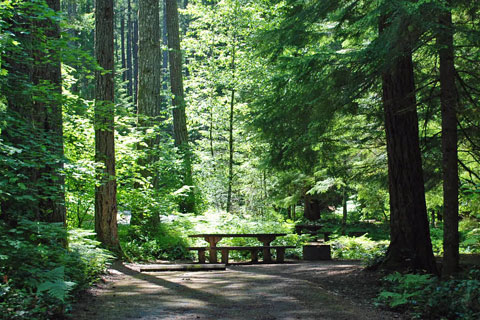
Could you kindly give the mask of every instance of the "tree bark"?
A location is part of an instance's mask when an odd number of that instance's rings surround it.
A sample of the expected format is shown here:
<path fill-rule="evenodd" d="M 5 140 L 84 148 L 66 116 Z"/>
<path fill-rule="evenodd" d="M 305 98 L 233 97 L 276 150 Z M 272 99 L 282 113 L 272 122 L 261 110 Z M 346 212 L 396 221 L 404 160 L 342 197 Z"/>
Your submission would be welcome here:
<path fill-rule="evenodd" d="M 228 179 L 227 202 L 227 206 L 226 211 L 229 212 L 231 211 L 232 201 L 232 195 L 233 175 L 234 141 L 233 133 L 234 117 L 235 90 L 235 72 L 236 64 L 235 66 L 236 42 L 235 35 L 233 38 L 232 51 L 231 63 L 232 79 L 232 83 L 230 104 L 229 125 L 229 152 L 228 175 Z"/>
<path fill-rule="evenodd" d="M 133 97 L 133 83 L 132 74 L 133 76 L 132 67 L 132 33 L 133 35 L 132 25 L 131 14 L 132 16 L 131 0 L 127 0 L 127 43 L 126 48 L 127 52 L 126 53 L 126 67 L 127 89 L 127 94 L 129 97 Z"/>
<path fill-rule="evenodd" d="M 173 95 L 172 103 L 173 107 L 174 135 L 175 144 L 179 149 L 183 156 L 184 174 L 184 185 L 193 186 L 191 159 L 191 152 L 188 141 L 188 135 L 186 119 L 182 69 L 182 57 L 180 49 L 178 10 L 177 4 L 175 0 L 165 0 L 167 19 L 167 33 L 169 52 L 171 90 Z M 195 209 L 194 197 L 193 192 L 189 192 L 185 200 L 180 205 L 182 211 L 187 212 L 193 212 Z"/>
<path fill-rule="evenodd" d="M 114 129 L 114 11 L 113 0 L 96 0 L 95 13 L 95 54 L 98 64 L 104 71 L 96 71 L 95 110 L 95 160 L 100 167 L 97 170 L 97 184 L 95 188 L 95 229 L 98 238 L 104 246 L 117 253 L 121 253 L 117 231 L 117 212 L 115 166 Z"/>
<path fill-rule="evenodd" d="M 426 207 L 421 155 L 419 145 L 418 128 L 413 67 L 411 51 L 405 48 L 382 75 L 383 101 L 387 144 L 389 189 L 390 199 L 390 227 L 391 241 L 384 261 L 382 266 L 390 269 L 402 269 L 425 270 L 431 273 L 437 273 L 430 237 Z M 385 25 L 381 25 L 380 32 L 382 32 Z M 402 43 L 401 48 L 409 47 Z"/>
<path fill-rule="evenodd" d="M 160 121 L 161 99 L 160 91 L 161 87 L 161 47 L 159 12 L 159 4 L 158 0 L 140 0 L 138 14 L 139 27 L 138 72 L 137 119 L 137 127 L 143 134 L 143 140 L 147 146 L 138 145 L 138 150 L 142 149 L 144 153 L 143 157 L 138 160 L 142 176 L 147 179 L 150 177 L 154 188 L 158 185 L 155 173 L 147 169 L 149 164 L 157 160 L 152 155 L 159 142 L 159 137 L 157 134 L 146 136 L 148 129 L 153 127 Z M 141 219 L 141 213 L 132 212 L 132 218 L 131 223 L 139 223 Z M 153 219 L 156 223 L 159 219 Z"/>
<path fill-rule="evenodd" d="M 138 62 L 139 75 L 138 96 L 137 103 L 138 127 L 145 132 L 147 128 L 153 127 L 157 122 L 158 124 L 162 100 L 160 94 L 162 73 L 161 75 L 161 50 L 160 45 L 161 41 L 160 34 L 159 9 L 159 4 L 158 0 L 139 0 L 139 39 Z M 154 137 L 147 140 L 148 147 L 153 148 L 158 142 L 158 137 Z"/>
<path fill-rule="evenodd" d="M 66 214 L 64 189 L 65 183 L 64 177 L 61 173 L 63 166 L 63 158 L 64 154 L 63 145 L 63 133 L 62 104 L 61 67 L 59 54 L 56 49 L 46 45 L 47 49 L 46 53 L 40 52 L 36 52 L 35 60 L 41 63 L 37 63 L 34 68 L 33 78 L 34 84 L 39 85 L 42 83 L 47 83 L 51 85 L 50 89 L 44 100 L 34 102 L 34 112 L 33 116 L 37 118 L 35 122 L 42 124 L 42 128 L 48 138 L 46 139 L 47 150 L 57 158 L 54 164 L 47 164 L 40 174 L 40 179 L 45 179 L 50 188 L 45 190 L 39 205 L 41 214 L 40 220 L 48 222 L 60 222 L 66 225 Z M 60 40 L 60 27 L 58 23 L 46 18 L 39 27 L 44 29 L 47 40 Z M 47 6 L 58 14 L 60 11 L 60 0 L 46 0 Z"/>
<path fill-rule="evenodd" d="M 125 41 L 125 9 L 122 5 L 120 21 L 120 32 L 121 52 L 122 73 L 122 80 L 124 83 L 127 79 L 126 69 L 127 67 L 126 62 Z"/>
<path fill-rule="evenodd" d="M 135 103 L 136 108 L 138 108 L 136 105 L 138 93 L 138 41 L 139 37 L 138 28 L 138 16 L 136 13 L 135 17 L 136 17 L 133 22 L 133 42 L 132 46 L 133 52 L 132 54 L 133 58 L 133 100 Z M 135 109 L 135 112 L 137 112 L 137 109 Z"/>
<path fill-rule="evenodd" d="M 318 200 L 313 198 L 310 194 L 305 193 L 304 196 L 304 216 L 307 220 L 311 221 L 315 221 L 319 220 L 321 216 L 320 209 L 320 205 Z"/>
<path fill-rule="evenodd" d="M 342 235 L 345 235 L 346 233 L 347 220 L 348 216 L 347 199 L 348 201 L 347 188 L 345 184 L 342 188 L 342 206 L 343 210 L 342 221 Z"/>
<path fill-rule="evenodd" d="M 5 143 L 25 150 L 18 156 L 22 159 L 14 167 L 0 168 L 3 172 L 15 175 L 17 187 L 23 185 L 23 189 L 18 187 L 9 190 L 10 196 L 1 203 L 1 214 L 3 219 L 12 223 L 21 218 L 50 222 L 59 222 L 65 224 L 66 220 L 64 186 L 64 178 L 61 172 L 63 165 L 63 134 L 61 94 L 61 78 L 59 48 L 60 29 L 55 15 L 60 9 L 60 2 L 56 0 L 48 0 L 45 7 L 30 8 L 20 5 L 15 5 L 16 16 L 5 22 L 9 23 L 9 30 L 14 36 L 18 44 L 15 50 L 7 50 L 3 55 L 4 66 L 8 71 L 7 80 L 1 90 L 6 99 L 8 120 L 1 134 Z"/>
<path fill-rule="evenodd" d="M 232 196 L 233 174 L 233 164 L 234 150 L 233 131 L 234 109 L 234 103 L 235 91 L 236 90 L 232 89 L 231 94 L 230 108 L 229 123 L 229 152 L 228 175 L 228 179 L 227 202 L 227 206 L 226 211 L 229 212 L 231 211 L 232 201 Z"/>
<path fill-rule="evenodd" d="M 458 187 L 459 183 L 458 170 L 457 131 L 457 118 L 456 114 L 458 98 L 455 83 L 454 49 L 453 42 L 453 31 L 451 11 L 449 10 L 441 13 L 440 20 L 441 29 L 437 38 L 437 42 L 439 47 L 440 67 L 441 105 L 442 122 L 443 186 L 444 208 L 444 235 L 443 242 L 444 254 L 442 266 L 442 276 L 450 276 L 459 270 L 459 264 L 458 199 Z M 449 5 L 452 1 L 448 1 Z"/>

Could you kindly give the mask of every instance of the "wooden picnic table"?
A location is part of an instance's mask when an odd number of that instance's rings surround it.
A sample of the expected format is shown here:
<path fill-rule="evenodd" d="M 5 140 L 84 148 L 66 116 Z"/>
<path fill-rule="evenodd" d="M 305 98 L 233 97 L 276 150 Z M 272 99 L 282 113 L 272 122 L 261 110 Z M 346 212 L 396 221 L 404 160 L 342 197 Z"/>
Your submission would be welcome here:
<path fill-rule="evenodd" d="M 199 234 L 189 235 L 189 237 L 196 238 L 204 238 L 204 240 L 208 242 L 210 247 L 209 252 L 210 252 L 209 261 L 211 263 L 217 263 L 217 256 L 216 251 L 217 243 L 222 239 L 228 237 L 257 238 L 261 242 L 262 242 L 264 247 L 269 247 L 271 242 L 275 240 L 277 237 L 286 235 L 286 233 L 268 233 L 242 234 L 234 233 L 236 234 L 218 233 L 214 233 L 210 234 Z M 270 250 L 267 248 L 263 248 L 264 261 L 268 262 L 272 260 Z"/>

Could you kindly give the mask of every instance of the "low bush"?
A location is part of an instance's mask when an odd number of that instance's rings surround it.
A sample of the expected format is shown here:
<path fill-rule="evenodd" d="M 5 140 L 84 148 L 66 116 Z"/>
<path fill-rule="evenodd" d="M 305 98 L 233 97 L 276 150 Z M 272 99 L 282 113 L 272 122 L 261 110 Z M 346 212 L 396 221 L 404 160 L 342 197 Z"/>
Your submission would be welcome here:
<path fill-rule="evenodd" d="M 480 318 L 480 270 L 471 270 L 467 275 L 462 278 L 445 281 L 443 281 L 431 275 L 421 274 L 406 274 L 394 273 L 384 278 L 385 284 L 385 288 L 379 295 L 377 299 L 377 303 L 397 310 L 410 312 L 413 318 L 424 319 L 462 319 L 471 320 Z"/>
<path fill-rule="evenodd" d="M 92 283 L 105 268 L 107 261 L 111 257 L 108 252 L 97 247 L 98 243 L 88 238 L 92 234 L 73 230 L 66 234 L 65 229 L 59 224 L 34 222 L 27 220 L 21 220 L 15 228 L 9 227 L 0 221 L 0 283 L 0 318 L 7 319 L 50 319 L 62 316 L 68 311 L 72 296 L 77 292 Z M 70 247 L 66 248 L 62 245 L 67 237 L 70 241 Z"/>
<path fill-rule="evenodd" d="M 186 236 L 169 224 L 161 223 L 156 226 L 149 224 L 122 226 L 119 233 L 119 237 L 124 254 L 132 261 L 145 261 L 166 260 L 171 260 L 184 259 L 188 258 L 190 254 L 187 249 L 188 243 Z"/>
<path fill-rule="evenodd" d="M 376 260 L 384 255 L 388 246 L 389 241 L 385 240 L 379 241 L 375 241 L 364 235 L 360 237 L 355 237 L 341 236 L 335 237 L 327 243 L 331 245 L 332 251 L 332 257 L 338 259 L 355 259 L 362 260 L 368 263 Z"/>

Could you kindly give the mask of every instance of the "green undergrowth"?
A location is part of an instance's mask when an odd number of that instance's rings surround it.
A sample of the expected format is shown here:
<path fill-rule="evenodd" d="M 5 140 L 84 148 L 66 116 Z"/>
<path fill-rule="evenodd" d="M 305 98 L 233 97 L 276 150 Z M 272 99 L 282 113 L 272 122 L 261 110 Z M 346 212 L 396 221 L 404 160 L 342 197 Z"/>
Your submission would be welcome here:
<path fill-rule="evenodd" d="M 462 254 L 480 254 L 480 221 L 475 218 L 463 218 L 459 223 L 459 236 L 460 234 L 459 252 Z M 443 255 L 443 224 L 438 224 L 436 228 L 431 228 L 430 231 L 432 243 L 434 254 L 439 256 Z"/>
<path fill-rule="evenodd" d="M 368 264 L 371 264 L 383 257 L 390 241 L 384 240 L 376 241 L 371 239 L 365 235 L 359 237 L 337 236 L 332 236 L 332 239 L 326 243 L 331 244 L 332 257 L 336 259 L 345 259 L 362 260 Z"/>
<path fill-rule="evenodd" d="M 455 279 L 443 281 L 434 276 L 426 274 L 401 274 L 397 272 L 389 275 L 384 278 L 384 288 L 377 298 L 377 304 L 385 306 L 397 311 L 405 312 L 409 312 L 414 319 L 461 319 L 472 320 L 480 318 L 480 270 L 473 269 Z"/>
<path fill-rule="evenodd" d="M 193 228 L 190 232 L 199 234 L 202 233 L 286 233 L 287 236 L 277 237 L 270 245 L 285 245 L 296 246 L 296 249 L 286 249 L 286 258 L 301 258 L 301 245 L 309 241 L 309 237 L 305 235 L 301 236 L 293 233 L 294 227 L 294 222 L 290 220 L 285 220 L 283 216 L 272 210 L 266 212 L 262 215 L 252 215 L 236 213 L 227 213 L 224 211 L 214 210 L 210 210 L 203 215 L 194 217 L 191 221 Z M 226 238 L 222 239 L 219 245 L 226 246 L 249 246 L 262 245 L 256 238 Z M 231 251 L 230 258 L 234 260 L 246 260 L 250 259 L 249 252 L 243 251 Z M 192 238 L 192 244 L 203 246 L 207 244 L 203 239 L 197 238 Z M 258 256 L 262 257 L 261 252 Z"/>
<path fill-rule="evenodd" d="M 0 221 L 0 311 L 0 319 L 48 319 L 59 318 L 68 313 L 73 296 L 81 290 L 92 284 L 105 269 L 107 263 L 112 257 L 107 251 L 98 248 L 98 242 L 92 239 L 93 233 L 78 229 L 66 231 L 60 224 L 34 222 L 27 220 L 21 220 L 16 227 L 9 227 Z M 68 249 L 61 245 L 68 236 Z"/>
<path fill-rule="evenodd" d="M 179 259 L 185 259 L 189 257 L 189 253 L 187 249 L 188 245 L 188 241 L 181 229 L 170 223 L 161 223 L 157 225 L 150 225 L 146 224 L 138 225 L 123 225 L 119 226 L 119 237 L 123 251 L 129 260 L 134 261 L 176 260 Z"/>
<path fill-rule="evenodd" d="M 178 213 L 162 217 L 160 224 L 155 226 L 147 224 L 138 226 L 121 225 L 119 229 L 119 235 L 122 247 L 128 258 L 133 261 L 141 261 L 197 259 L 196 254 L 188 250 L 188 246 L 207 246 L 208 244 L 202 238 L 188 238 L 189 234 L 214 233 L 286 233 L 286 236 L 277 238 L 271 245 L 289 245 L 296 246 L 296 249 L 287 249 L 286 258 L 301 258 L 301 245 L 311 239 L 307 236 L 300 236 L 293 233 L 294 222 L 289 220 L 285 221 L 283 217 L 275 212 L 268 212 L 263 215 L 248 215 L 237 213 L 229 213 L 219 210 L 210 210 L 202 214 L 182 214 Z M 219 245 L 226 246 L 237 246 L 262 245 L 256 238 L 224 238 Z M 246 260 L 250 258 L 248 252 L 232 251 L 229 257 L 234 260 Z"/>

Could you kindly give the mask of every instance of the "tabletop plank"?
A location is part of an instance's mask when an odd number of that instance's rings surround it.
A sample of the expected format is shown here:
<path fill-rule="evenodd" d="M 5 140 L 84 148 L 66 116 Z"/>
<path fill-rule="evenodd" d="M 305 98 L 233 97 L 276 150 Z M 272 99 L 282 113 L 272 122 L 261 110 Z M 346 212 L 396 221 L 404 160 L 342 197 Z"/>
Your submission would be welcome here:
<path fill-rule="evenodd" d="M 229 234 L 213 233 L 211 234 L 198 234 L 188 235 L 188 237 L 214 237 L 212 236 L 221 237 L 249 237 L 276 236 L 284 236 L 288 234 L 284 233 L 265 233 L 245 234 Z"/>

